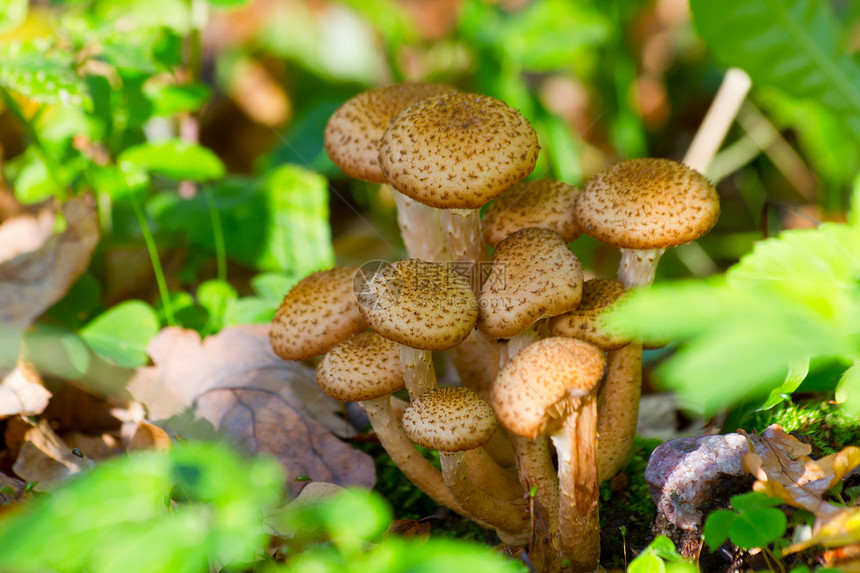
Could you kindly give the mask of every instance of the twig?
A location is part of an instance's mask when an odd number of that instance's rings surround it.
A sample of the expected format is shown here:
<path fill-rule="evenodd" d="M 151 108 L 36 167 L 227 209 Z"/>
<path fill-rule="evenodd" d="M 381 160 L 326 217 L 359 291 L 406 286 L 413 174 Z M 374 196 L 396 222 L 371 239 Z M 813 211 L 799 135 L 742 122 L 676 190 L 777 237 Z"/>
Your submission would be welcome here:
<path fill-rule="evenodd" d="M 751 87 L 751 81 L 748 75 L 738 68 L 730 68 L 727 72 L 711 106 L 701 124 L 683 160 L 686 165 L 702 173 L 706 173 L 708 168 L 722 143 L 728 130 L 737 114 Z"/>

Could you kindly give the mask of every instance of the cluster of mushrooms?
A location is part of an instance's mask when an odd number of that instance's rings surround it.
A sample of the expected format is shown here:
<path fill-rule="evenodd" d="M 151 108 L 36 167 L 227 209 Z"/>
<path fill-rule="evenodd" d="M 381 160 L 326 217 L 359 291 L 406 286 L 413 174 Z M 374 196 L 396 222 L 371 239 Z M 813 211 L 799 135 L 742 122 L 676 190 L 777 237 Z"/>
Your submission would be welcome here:
<path fill-rule="evenodd" d="M 503 543 L 527 548 L 529 562 L 536 571 L 593 571 L 599 564 L 598 483 L 623 470 L 632 453 L 641 383 L 641 343 L 605 330 L 600 316 L 630 288 L 652 283 L 657 262 L 665 248 L 692 241 L 712 229 L 720 212 L 716 190 L 703 176 L 679 163 L 663 159 L 637 159 L 619 163 L 595 175 L 582 190 L 556 180 L 524 180 L 534 168 L 540 149 L 535 131 L 519 112 L 495 99 L 433 84 L 401 84 L 372 89 L 349 100 L 333 114 L 325 131 L 328 156 L 349 176 L 390 186 L 409 259 L 383 264 L 372 273 L 349 266 L 314 273 L 297 284 L 284 298 L 271 327 L 272 349 L 285 360 L 303 360 L 324 354 L 316 370 L 320 389 L 337 400 L 361 402 L 381 443 L 404 474 L 436 502 L 496 532 Z M 583 232 L 622 250 L 618 280 L 584 278 L 581 263 L 567 245 Z M 438 387 L 431 352 L 446 351 L 459 375 L 460 386 Z M 440 452 L 441 472 L 415 449 L 415 444 Z M 392 395 L 406 387 L 409 403 Z"/>

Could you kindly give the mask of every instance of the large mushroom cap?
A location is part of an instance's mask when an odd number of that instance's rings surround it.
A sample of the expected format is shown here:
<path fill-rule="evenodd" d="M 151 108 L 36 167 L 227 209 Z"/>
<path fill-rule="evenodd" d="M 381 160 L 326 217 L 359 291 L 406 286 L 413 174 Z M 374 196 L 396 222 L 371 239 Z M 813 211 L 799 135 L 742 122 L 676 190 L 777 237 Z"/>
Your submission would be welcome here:
<path fill-rule="evenodd" d="M 379 142 L 390 121 L 403 110 L 413 103 L 434 95 L 457 92 L 455 88 L 439 84 L 425 83 L 406 83 L 379 87 L 359 94 L 349 100 L 336 110 L 327 123 L 324 135 L 324 146 L 331 160 L 347 175 L 358 179 L 380 183 L 387 182 L 378 164 Z"/>
<path fill-rule="evenodd" d="M 557 233 L 547 229 L 529 228 L 518 231 L 498 244 L 494 256 L 492 271 L 483 285 L 480 297 L 478 327 L 481 331 L 497 338 L 507 338 L 523 332 L 540 319 L 561 314 L 575 308 L 580 302 L 583 278 L 580 262 L 568 248 L 563 238 Z"/>
<path fill-rule="evenodd" d="M 477 318 L 477 301 L 468 280 L 457 272 L 453 265 L 428 262 L 416 259 L 405 259 L 383 266 L 363 284 L 358 295 L 360 312 L 367 322 L 376 332 L 403 345 L 422 350 L 443 350 L 451 348 L 463 341 L 473 329 Z"/>
<path fill-rule="evenodd" d="M 409 106 L 392 121 L 381 140 L 379 151 L 380 167 L 388 182 L 399 191 L 421 203 L 435 207 L 473 209 L 479 208 L 527 176 L 534 168 L 539 150 L 537 136 L 529 123 L 518 111 L 491 97 L 474 94 L 457 93 L 431 97 Z"/>
<path fill-rule="evenodd" d="M 270 342 L 275 354 L 286 360 L 303 360 L 323 353 L 339 342 L 368 328 L 360 313 L 353 288 L 353 280 L 357 267 L 338 267 L 333 269 L 313 273 L 295 285 L 285 297 L 277 311 L 270 330 Z"/>
<path fill-rule="evenodd" d="M 570 338 L 547 338 L 533 343 L 522 350 L 501 369 L 493 385 L 491 403 L 501 424 L 516 435 L 535 440 L 546 428 L 564 414 L 564 407 L 555 407 L 556 403 L 566 396 L 585 395 L 594 389 L 603 375 L 605 360 L 602 352 L 586 342 Z"/>
<path fill-rule="evenodd" d="M 571 242 L 580 236 L 581 231 L 574 214 L 575 201 L 581 191 L 576 187 L 557 180 L 545 179 L 521 182 L 505 192 L 487 207 L 482 220 L 483 237 L 486 242 L 494 247 L 505 238 L 519 230 L 531 227 L 538 227 L 552 230 L 560 234 L 566 242 Z"/>
<path fill-rule="evenodd" d="M 554 317 L 549 320 L 549 326 L 551 333 L 555 336 L 563 336 L 575 338 L 588 342 L 605 351 L 612 351 L 621 348 L 631 342 L 631 338 L 611 331 L 606 328 L 602 321 L 604 313 L 620 300 L 627 290 L 622 283 L 614 280 L 597 278 L 583 282 L 581 301 L 576 309 Z"/>
<path fill-rule="evenodd" d="M 472 390 L 462 387 L 443 387 L 424 394 L 406 408 L 402 420 L 404 432 L 414 443 L 443 452 L 454 452 L 474 449 L 486 443 L 493 435 L 497 427 L 497 420 L 492 408 Z"/>
<path fill-rule="evenodd" d="M 353 336 L 331 348 L 317 366 L 317 383 L 322 391 L 333 398 L 344 401 L 356 401 L 369 400 L 393 393 L 405 387 L 398 344 L 371 331 L 366 331 Z"/>
<path fill-rule="evenodd" d="M 688 243 L 707 233 L 715 224 L 719 215 L 719 199 L 715 188 L 704 176 L 680 163 L 665 159 L 642 158 L 621 162 L 598 173 L 588 182 L 576 202 L 575 214 L 584 232 L 601 241 L 621 248 L 638 249 L 656 249 Z"/>

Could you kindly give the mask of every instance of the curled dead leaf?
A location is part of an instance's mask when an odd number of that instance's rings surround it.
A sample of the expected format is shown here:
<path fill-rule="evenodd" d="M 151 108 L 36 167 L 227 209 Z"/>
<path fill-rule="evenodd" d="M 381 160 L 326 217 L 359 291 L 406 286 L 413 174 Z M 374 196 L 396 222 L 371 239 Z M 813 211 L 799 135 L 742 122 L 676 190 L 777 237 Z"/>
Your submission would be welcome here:
<path fill-rule="evenodd" d="M 26 433 L 13 469 L 16 475 L 28 482 L 38 482 L 34 489 L 38 491 L 47 491 L 59 481 L 71 475 L 85 469 L 84 461 L 72 454 L 71 449 L 58 437 L 44 419 L 37 425 L 29 429 Z"/>
<path fill-rule="evenodd" d="M 29 415 L 37 415 L 44 411 L 52 394 L 43 385 L 38 373 L 27 360 L 19 359 L 16 367 L 5 375 L 0 382 L 0 419 L 20 414 Z"/>
<path fill-rule="evenodd" d="M 134 451 L 152 449 L 159 451 L 168 451 L 172 445 L 172 440 L 166 431 L 156 425 L 146 422 L 140 422 L 137 427 L 136 431 L 128 446 L 128 451 Z"/>
<path fill-rule="evenodd" d="M 312 480 L 370 487 L 376 482 L 372 458 L 339 440 L 335 435 L 348 436 L 355 432 L 340 415 L 342 405 L 323 394 L 315 384 L 314 371 L 298 363 L 283 361 L 272 352 L 269 342 L 267 325 L 248 325 L 228 328 L 201 341 L 197 332 L 174 328 L 164 329 L 150 344 L 147 350 L 156 366 L 140 369 L 129 384 L 129 392 L 148 409 L 150 419 L 173 434 L 188 439 L 212 437 L 213 430 L 229 438 L 251 453 L 267 453 L 276 457 L 287 469 L 291 479 L 307 474 Z M 298 492 L 302 484 L 291 480 L 293 492 Z"/>

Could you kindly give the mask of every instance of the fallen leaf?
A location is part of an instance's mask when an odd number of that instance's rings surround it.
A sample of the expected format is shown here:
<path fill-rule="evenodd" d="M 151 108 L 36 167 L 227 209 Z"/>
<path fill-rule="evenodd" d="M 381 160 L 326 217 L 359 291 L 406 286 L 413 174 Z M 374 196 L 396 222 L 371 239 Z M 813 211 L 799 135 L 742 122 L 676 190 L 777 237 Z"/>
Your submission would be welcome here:
<path fill-rule="evenodd" d="M 838 506 L 823 500 L 825 494 L 860 462 L 860 448 L 849 446 L 836 453 L 817 460 L 808 457 L 811 448 L 785 432 L 780 426 L 774 424 L 766 429 L 761 435 L 749 434 L 739 430 L 748 440 L 750 451 L 744 458 L 744 467 L 758 479 L 753 486 L 754 490 L 780 499 L 786 504 L 805 509 L 813 513 L 815 517 L 812 538 L 794 544 L 782 551 L 785 555 L 817 545 L 828 547 L 839 547 L 860 542 L 860 508 Z"/>
<path fill-rule="evenodd" d="M 201 342 L 197 332 L 175 328 L 164 329 L 150 344 L 147 351 L 156 366 L 140 369 L 128 387 L 133 397 L 145 405 L 153 422 L 184 439 L 209 437 L 207 427 L 227 436 L 249 452 L 273 454 L 287 469 L 292 480 L 300 475 L 309 475 L 312 480 L 370 487 L 375 483 L 375 472 L 371 457 L 356 450 L 336 438 L 334 434 L 345 437 L 356 433 L 339 414 L 342 409 L 340 403 L 324 395 L 315 384 L 313 370 L 295 362 L 283 361 L 271 351 L 267 325 L 248 325 L 227 328 Z M 297 492 L 303 484 L 291 481 L 293 490 Z"/>
<path fill-rule="evenodd" d="M 387 537 L 395 536 L 399 537 L 408 538 L 415 540 L 426 540 L 430 538 L 431 525 L 429 521 L 420 521 L 412 519 L 402 519 L 392 521 L 389 525 L 384 534 Z"/>
<path fill-rule="evenodd" d="M 57 436 L 44 419 L 37 425 L 29 429 L 26 433 L 16 461 L 12 468 L 16 475 L 28 482 L 38 482 L 34 489 L 38 491 L 47 491 L 60 480 L 85 469 L 84 461 L 71 453 L 71 449 Z"/>
<path fill-rule="evenodd" d="M 96 436 L 76 432 L 69 434 L 63 434 L 63 440 L 68 447 L 72 449 L 79 449 L 88 460 L 102 460 L 122 453 L 122 448 L 117 438 L 112 435 L 107 433 Z"/>
<path fill-rule="evenodd" d="M 20 480 L 0 472 L 0 508 L 5 505 L 10 504 L 23 502 L 27 498 L 26 483 Z"/>
<path fill-rule="evenodd" d="M 39 414 L 45 409 L 52 394 L 42 385 L 40 376 L 27 361 L 20 359 L 15 369 L 5 375 L 0 382 L 0 419 L 20 414 L 29 415 Z"/>
<path fill-rule="evenodd" d="M 0 324 L 4 324 L 0 367 L 11 368 L 17 360 L 21 333 L 32 321 L 63 296 L 88 266 L 99 236 L 97 216 L 82 198 L 72 198 L 62 205 L 62 213 L 67 227 L 62 233 L 46 235 L 41 223 L 25 227 L 27 231 L 16 229 L 16 233 L 36 234 L 43 240 L 36 249 L 23 252 L 0 262 Z M 20 240 L 31 247 L 36 243 L 36 239 L 25 239 Z M 6 251 L 6 257 L 14 253 Z"/>
<path fill-rule="evenodd" d="M 167 451 L 172 445 L 172 440 L 166 431 L 158 426 L 144 421 L 138 424 L 137 429 L 128 446 L 128 451 L 134 451 L 151 449 L 159 451 Z"/>

